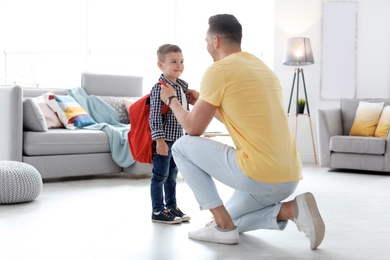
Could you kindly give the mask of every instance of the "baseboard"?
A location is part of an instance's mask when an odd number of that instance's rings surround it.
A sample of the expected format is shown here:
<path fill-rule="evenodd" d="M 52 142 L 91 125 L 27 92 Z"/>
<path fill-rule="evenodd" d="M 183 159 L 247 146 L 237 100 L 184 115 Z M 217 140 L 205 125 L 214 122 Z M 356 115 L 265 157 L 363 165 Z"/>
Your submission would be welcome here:
<path fill-rule="evenodd" d="M 314 153 L 300 153 L 301 159 L 303 163 L 315 163 L 315 160 Z M 318 161 L 318 156 L 317 158 L 317 163 Z"/>

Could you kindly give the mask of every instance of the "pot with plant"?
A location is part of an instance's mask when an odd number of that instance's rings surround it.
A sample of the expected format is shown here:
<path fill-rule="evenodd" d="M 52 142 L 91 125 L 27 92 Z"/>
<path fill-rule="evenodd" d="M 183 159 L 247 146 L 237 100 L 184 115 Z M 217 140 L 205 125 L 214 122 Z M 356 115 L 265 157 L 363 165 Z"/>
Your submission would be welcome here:
<path fill-rule="evenodd" d="M 303 114 L 305 109 L 306 104 L 306 100 L 302 98 L 301 97 L 298 101 L 297 108 L 297 113 L 299 114 Z"/>

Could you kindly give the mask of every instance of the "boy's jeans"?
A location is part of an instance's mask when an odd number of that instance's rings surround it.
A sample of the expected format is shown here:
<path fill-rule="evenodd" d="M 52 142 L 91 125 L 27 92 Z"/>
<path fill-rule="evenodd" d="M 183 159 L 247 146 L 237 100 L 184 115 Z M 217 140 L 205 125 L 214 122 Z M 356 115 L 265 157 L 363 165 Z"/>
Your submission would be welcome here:
<path fill-rule="evenodd" d="M 275 184 L 264 183 L 251 179 L 242 172 L 236 160 L 236 149 L 227 145 L 204 137 L 184 136 L 175 142 L 172 151 L 176 163 L 184 179 L 192 190 L 197 200 L 201 210 L 210 209 L 223 205 L 223 203 L 216 188 L 213 178 L 230 187 L 235 190 L 232 196 L 226 204 L 226 207 L 235 225 L 237 226 L 240 233 L 247 231 L 259 229 L 274 229 L 283 230 L 288 221 L 278 222 L 276 219 L 282 205 L 280 202 L 293 194 L 299 182 L 291 182 Z"/>
<path fill-rule="evenodd" d="M 151 193 L 152 206 L 153 212 L 158 212 L 164 210 L 166 204 L 166 208 L 176 207 L 176 181 L 178 170 L 176 165 L 173 159 L 171 149 L 174 142 L 165 141 L 168 145 L 168 156 L 159 155 L 156 151 L 156 142 L 153 142 L 153 153 L 152 164 L 153 166 L 150 191 Z M 164 194 L 165 196 L 165 205 L 164 202 Z"/>

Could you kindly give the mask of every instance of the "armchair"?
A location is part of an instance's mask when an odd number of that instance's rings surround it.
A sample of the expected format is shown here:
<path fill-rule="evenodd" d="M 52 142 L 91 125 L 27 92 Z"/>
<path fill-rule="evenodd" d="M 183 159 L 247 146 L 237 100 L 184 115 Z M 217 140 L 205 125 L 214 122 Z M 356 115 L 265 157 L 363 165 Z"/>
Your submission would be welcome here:
<path fill-rule="evenodd" d="M 354 121 L 356 112 L 360 101 L 373 102 L 384 102 L 384 106 L 390 105 L 390 99 L 340 99 L 340 108 L 322 109 L 318 109 L 317 118 L 318 141 L 319 151 L 319 165 L 323 167 L 372 171 L 390 172 L 390 149 L 388 146 L 390 139 L 388 134 L 386 139 L 378 137 L 356 136 L 350 136 L 349 133 Z"/>

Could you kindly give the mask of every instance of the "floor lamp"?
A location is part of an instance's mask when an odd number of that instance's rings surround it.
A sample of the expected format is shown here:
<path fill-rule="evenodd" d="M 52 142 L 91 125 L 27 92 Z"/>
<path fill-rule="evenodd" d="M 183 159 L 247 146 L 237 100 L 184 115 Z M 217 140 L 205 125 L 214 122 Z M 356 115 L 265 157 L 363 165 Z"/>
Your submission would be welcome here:
<path fill-rule="evenodd" d="M 294 72 L 294 74 L 287 112 L 290 116 L 291 101 L 293 96 L 296 82 L 296 109 L 295 140 L 297 133 L 298 117 L 299 113 L 298 112 L 299 88 L 300 78 L 302 78 L 303 87 L 307 110 L 307 115 L 309 119 L 312 140 L 315 162 L 317 165 L 317 160 L 315 148 L 311 121 L 310 114 L 309 102 L 308 100 L 306 86 L 303 69 L 299 67 L 314 64 L 314 60 L 311 46 L 309 38 L 299 37 L 288 38 L 286 45 L 283 62 L 284 65 L 297 67 Z"/>
<path fill-rule="evenodd" d="M 288 110 L 287 112 L 290 113 L 291 103 L 294 91 L 295 81 L 297 86 L 296 89 L 297 92 L 296 97 L 296 113 L 298 113 L 299 88 L 300 76 L 302 79 L 303 87 L 307 106 L 308 114 L 310 114 L 309 104 L 308 101 L 305 81 L 303 69 L 299 66 L 302 66 L 314 64 L 314 60 L 310 42 L 310 38 L 296 37 L 287 39 L 286 49 L 285 50 L 283 64 L 285 65 L 298 67 L 295 69 L 291 92 L 289 101 Z"/>

